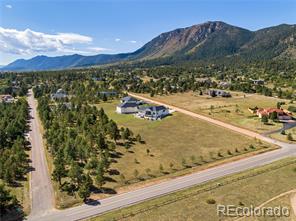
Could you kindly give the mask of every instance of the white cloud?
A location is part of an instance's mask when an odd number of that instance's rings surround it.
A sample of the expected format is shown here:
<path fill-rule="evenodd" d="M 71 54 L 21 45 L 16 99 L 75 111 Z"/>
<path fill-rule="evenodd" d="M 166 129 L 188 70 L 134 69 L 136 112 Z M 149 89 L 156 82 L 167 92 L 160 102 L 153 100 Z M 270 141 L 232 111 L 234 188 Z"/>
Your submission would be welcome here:
<path fill-rule="evenodd" d="M 49 34 L 40 32 L 36 32 L 29 29 L 23 31 L 19 31 L 14 29 L 7 29 L 0 27 L 0 52 L 12 54 L 27 55 L 42 53 L 56 52 L 75 53 L 82 51 L 86 53 L 91 53 L 104 51 L 109 50 L 105 48 L 95 47 L 89 47 L 93 40 L 91 37 L 74 33 L 65 33 Z M 76 49 L 75 47 L 81 45 L 83 46 L 88 45 L 88 47 L 80 49 Z"/>
<path fill-rule="evenodd" d="M 7 7 L 5 8 L 12 9 L 12 5 L 8 4 L 4 6 Z"/>
<path fill-rule="evenodd" d="M 109 51 L 113 51 L 111 49 L 99 47 L 89 47 L 88 46 L 87 51 L 92 52 L 101 53 L 99 52 Z"/>
<path fill-rule="evenodd" d="M 115 41 L 118 42 L 122 39 L 119 38 L 116 38 Z"/>
<path fill-rule="evenodd" d="M 130 41 L 129 42 L 134 44 L 138 42 L 134 40 L 132 40 Z"/>

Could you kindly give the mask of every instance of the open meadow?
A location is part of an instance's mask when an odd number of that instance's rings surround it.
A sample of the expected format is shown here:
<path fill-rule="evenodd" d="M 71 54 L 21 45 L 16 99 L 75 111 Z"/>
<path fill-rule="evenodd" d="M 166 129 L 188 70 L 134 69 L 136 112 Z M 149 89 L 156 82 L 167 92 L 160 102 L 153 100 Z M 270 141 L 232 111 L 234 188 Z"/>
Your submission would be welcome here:
<path fill-rule="evenodd" d="M 234 132 L 176 112 L 160 121 L 150 121 L 137 118 L 132 115 L 119 114 L 115 112 L 115 108 L 119 101 L 116 100 L 96 105 L 99 108 L 103 108 L 109 117 L 113 119 L 119 126 L 127 127 L 132 130 L 135 135 L 140 134 L 145 143 L 143 144 L 136 143 L 131 149 L 127 150 L 120 145 L 117 150 L 121 153 L 121 158 L 116 159 L 116 163 L 112 163 L 111 168 L 117 170 L 124 175 L 127 180 L 135 178 L 135 170 L 139 171 L 138 175 L 146 176 L 149 174 L 156 176 L 175 170 L 180 170 L 187 166 L 195 166 L 203 164 L 207 162 L 214 162 L 219 160 L 223 160 L 239 155 L 256 151 L 265 151 L 269 148 L 274 148 L 275 146 L 270 145 Z M 119 176 L 111 177 L 118 182 Z M 118 186 L 118 183 L 110 184 L 106 185 L 111 186 Z"/>
<path fill-rule="evenodd" d="M 253 114 L 248 110 L 249 107 L 253 108 L 257 106 L 259 108 L 276 107 L 278 102 L 285 102 L 285 105 L 282 105 L 282 108 L 287 108 L 289 105 L 289 101 L 272 97 L 265 96 L 256 94 L 247 94 L 240 92 L 231 92 L 232 97 L 228 98 L 218 97 L 211 97 L 208 95 L 200 95 L 194 92 L 188 92 L 186 93 L 179 93 L 171 95 L 156 96 L 152 99 L 162 102 L 179 107 L 181 107 L 187 110 L 200 114 L 206 115 L 219 120 L 241 127 L 260 133 L 263 133 L 281 128 L 283 124 L 269 121 L 269 124 L 263 124 L 259 118 Z M 150 98 L 150 96 L 146 94 L 140 94 L 143 96 Z"/>

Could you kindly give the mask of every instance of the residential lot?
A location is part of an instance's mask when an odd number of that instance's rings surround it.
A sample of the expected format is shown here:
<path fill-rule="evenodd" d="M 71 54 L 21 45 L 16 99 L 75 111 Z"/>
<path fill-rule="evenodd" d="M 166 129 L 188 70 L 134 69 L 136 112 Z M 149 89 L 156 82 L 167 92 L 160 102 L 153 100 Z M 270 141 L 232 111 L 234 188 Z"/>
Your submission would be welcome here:
<path fill-rule="evenodd" d="M 261 221 L 266 220 L 294 220 L 295 216 L 291 207 L 290 198 L 292 194 L 282 194 L 284 193 L 295 189 L 295 185 L 291 180 L 296 179 L 295 165 L 295 159 L 289 158 L 257 169 L 248 171 L 216 180 L 203 185 L 201 185 L 156 199 L 145 202 L 134 206 L 109 213 L 97 218 L 93 218 L 92 221 L 111 220 L 145 221 L 146 220 L 174 220 L 178 221 L 187 220 L 204 221 L 227 220 L 237 220 L 238 217 L 232 217 L 217 216 L 216 208 L 218 204 L 224 205 L 247 206 L 258 206 L 268 202 L 264 206 L 285 206 L 289 208 L 291 215 L 288 217 L 261 217 L 257 219 L 253 217 L 246 218 L 240 220 L 257 220 Z M 277 185 L 274 185 L 276 179 Z M 281 194 L 284 196 L 278 197 Z"/>
<path fill-rule="evenodd" d="M 116 150 L 117 154 L 112 158 L 112 162 L 103 187 L 105 195 L 100 192 L 92 194 L 91 198 L 96 199 L 108 196 L 111 194 L 124 192 L 151 183 L 156 183 L 163 179 L 167 179 L 194 172 L 205 169 L 209 167 L 274 149 L 276 146 L 265 143 L 218 126 L 213 125 L 208 123 L 177 112 L 160 120 L 153 121 L 136 117 L 132 114 L 120 114 L 116 112 L 116 108 L 120 100 L 105 101 L 95 105 L 98 108 L 103 108 L 108 117 L 115 121 L 119 127 L 129 128 L 135 136 L 140 133 L 143 143 L 134 142 L 129 149 L 119 142 Z M 58 190 L 58 183 L 54 182 L 54 186 L 56 199 L 56 206 L 59 208 L 65 208 L 83 203 L 81 199 Z M 50 167 L 52 173 L 52 158 L 47 155 Z"/>
<path fill-rule="evenodd" d="M 247 94 L 240 92 L 231 92 L 232 97 L 227 98 L 225 97 L 211 97 L 207 95 L 200 95 L 197 93 L 191 92 L 186 93 L 181 93 L 165 96 L 157 96 L 153 97 L 153 99 L 172 105 L 178 106 L 196 113 L 203 114 L 228 123 L 248 129 L 256 132 L 261 133 L 278 129 L 282 127 L 282 123 L 276 123 L 271 121 L 267 124 L 262 123 L 260 119 L 255 115 L 251 113 L 248 109 L 249 107 L 253 108 L 257 106 L 257 107 L 261 108 L 276 107 L 277 102 L 285 102 L 285 105 L 282 105 L 282 108 L 286 109 L 289 105 L 289 101 L 261 95 L 253 94 Z M 143 96 L 150 97 L 149 95 L 145 94 L 140 94 Z"/>
<path fill-rule="evenodd" d="M 119 114 L 115 112 L 117 100 L 111 102 L 103 103 L 97 105 L 98 108 L 103 108 L 109 117 L 113 119 L 120 126 L 128 127 L 136 134 L 140 134 L 145 142 L 144 144 L 136 144 L 128 151 L 123 147 L 118 148 L 121 154 L 121 158 L 115 160 L 118 161 L 110 166 L 119 171 L 128 179 L 135 179 L 134 169 L 139 172 L 139 176 L 147 176 L 147 168 L 150 174 L 158 176 L 165 172 L 169 172 L 173 170 L 181 170 L 184 166 L 184 160 L 186 165 L 196 165 L 203 164 L 203 161 L 212 162 L 232 157 L 228 152 L 232 153 L 234 156 L 250 152 L 250 145 L 255 146 L 256 150 L 266 151 L 269 148 L 274 148 L 274 146 L 257 141 L 253 139 L 220 127 L 190 117 L 176 112 L 173 115 L 157 121 L 151 121 L 137 118 L 129 114 Z M 106 186 L 118 186 L 118 183 L 110 183 Z M 119 182 L 119 176 L 112 176 L 112 178 Z M 164 167 L 161 173 L 160 167 Z M 216 156 L 220 153 L 221 157 Z M 149 154 L 146 153 L 148 148 Z"/>

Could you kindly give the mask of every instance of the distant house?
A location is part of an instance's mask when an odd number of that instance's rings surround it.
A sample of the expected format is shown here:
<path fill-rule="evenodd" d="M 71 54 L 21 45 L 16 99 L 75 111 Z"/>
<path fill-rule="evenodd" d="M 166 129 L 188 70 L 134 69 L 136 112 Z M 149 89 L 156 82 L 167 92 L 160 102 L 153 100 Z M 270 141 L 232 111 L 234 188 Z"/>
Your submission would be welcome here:
<path fill-rule="evenodd" d="M 117 96 L 118 93 L 115 91 L 103 91 L 98 93 L 102 96 L 106 95 L 105 96 L 109 97 L 113 96 Z"/>
<path fill-rule="evenodd" d="M 116 112 L 122 114 L 126 114 L 137 113 L 139 110 L 139 105 L 135 102 L 123 102 L 125 103 L 120 103 L 116 108 Z"/>
<path fill-rule="evenodd" d="M 265 81 L 263 80 L 257 79 L 255 80 L 250 80 L 252 81 L 254 85 L 264 85 Z"/>
<path fill-rule="evenodd" d="M 92 80 L 95 81 L 104 81 L 106 79 L 99 77 L 93 77 Z"/>
<path fill-rule="evenodd" d="M 195 80 L 198 82 L 204 84 L 211 84 L 212 82 L 213 81 L 209 78 L 199 78 Z"/>
<path fill-rule="evenodd" d="M 212 97 L 220 96 L 221 97 L 231 97 L 231 96 L 230 92 L 224 91 L 225 90 L 212 89 L 214 90 L 209 90 L 208 94 Z"/>
<path fill-rule="evenodd" d="M 219 83 L 218 86 L 222 88 L 227 88 L 231 86 L 231 84 L 232 83 L 223 81 Z"/>
<path fill-rule="evenodd" d="M 12 103 L 16 100 L 12 97 L 14 96 L 8 95 L 1 95 L 1 101 L 4 103 Z"/>
<path fill-rule="evenodd" d="M 288 111 L 283 109 L 273 108 L 259 108 L 255 111 L 254 111 L 259 118 L 262 118 L 264 116 L 270 117 L 273 112 L 274 114 L 274 111 L 277 115 L 277 119 L 280 120 L 291 120 L 293 117 L 291 113 L 291 112 Z"/>
<path fill-rule="evenodd" d="M 51 99 L 55 100 L 64 99 L 68 97 L 67 93 L 62 89 L 58 89 L 56 93 L 52 94 L 51 95 Z"/>
<path fill-rule="evenodd" d="M 151 120 L 156 120 L 161 119 L 168 115 L 169 115 L 169 109 L 164 106 L 151 106 L 149 107 L 144 107 L 140 109 L 137 115 L 138 117 L 145 118 Z"/>
<path fill-rule="evenodd" d="M 125 96 L 127 97 L 123 97 L 121 100 L 121 103 L 135 103 L 139 104 L 141 102 L 139 100 L 135 98 L 130 96 Z"/>

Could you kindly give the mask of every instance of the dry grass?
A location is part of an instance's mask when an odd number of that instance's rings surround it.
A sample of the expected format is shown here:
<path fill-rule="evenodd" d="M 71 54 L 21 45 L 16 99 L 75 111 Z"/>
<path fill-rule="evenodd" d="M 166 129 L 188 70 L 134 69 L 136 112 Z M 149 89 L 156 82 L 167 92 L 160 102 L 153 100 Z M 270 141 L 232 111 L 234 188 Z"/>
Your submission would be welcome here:
<path fill-rule="evenodd" d="M 121 220 L 130 221 L 141 221 L 156 220 L 163 221 L 167 220 L 174 221 L 192 220 L 197 221 L 203 221 L 234 220 L 237 218 L 221 217 L 217 216 L 216 208 L 217 204 L 228 205 L 234 205 L 238 206 L 241 204 L 248 206 L 252 205 L 257 206 L 270 199 L 284 192 L 295 189 L 295 183 L 290 180 L 296 180 L 295 163 L 277 169 L 273 169 L 267 172 L 262 173 L 256 176 L 250 177 L 224 185 L 210 191 L 201 193 L 196 195 L 194 193 L 200 189 L 214 185 L 218 183 L 223 183 L 227 180 L 233 180 L 238 177 L 247 176 L 256 172 L 272 168 L 292 159 L 282 160 L 274 163 L 257 169 L 244 172 L 239 174 L 233 175 L 210 182 L 204 185 L 200 185 L 195 187 L 162 197 L 120 210 L 108 213 L 99 217 L 91 219 L 93 221 L 112 220 L 116 220 L 124 214 L 134 214 L 141 209 L 147 208 L 152 206 L 161 204 L 185 195 L 189 196 L 184 199 L 165 205 L 147 211 Z M 271 202 L 266 206 L 289 206 L 288 198 L 278 198 L 280 199 Z M 292 219 L 265 218 L 261 218 L 257 220 L 290 220 Z M 207 199 L 213 199 L 217 202 L 213 204 L 207 203 Z M 255 218 L 245 220 L 256 220 Z"/>
<path fill-rule="evenodd" d="M 270 137 L 286 142 L 291 143 L 296 143 L 296 127 L 295 127 L 293 128 L 292 128 L 288 130 L 285 131 L 285 135 L 284 135 L 280 133 L 271 134 Z M 288 134 L 291 133 L 293 140 L 288 140 L 287 138 L 287 134 Z"/>
<path fill-rule="evenodd" d="M 203 114 L 228 123 L 251 130 L 256 132 L 263 133 L 268 131 L 275 130 L 281 128 L 282 124 L 272 122 L 268 125 L 264 125 L 259 118 L 255 116 L 247 110 L 250 107 L 255 107 L 255 106 L 264 108 L 269 107 L 276 107 L 277 102 L 282 101 L 286 102 L 286 105 L 283 105 L 283 108 L 287 108 L 289 101 L 287 100 L 279 99 L 271 97 L 268 97 L 256 94 L 245 94 L 241 92 L 232 92 L 232 98 L 225 98 L 217 97 L 213 98 L 207 95 L 200 96 L 196 93 L 193 92 L 181 93 L 165 96 L 156 96 L 152 99 L 183 108 L 196 113 Z M 140 94 L 143 96 L 150 97 L 149 95 L 145 94 Z"/>
<path fill-rule="evenodd" d="M 186 160 L 187 164 L 192 164 L 191 156 L 195 156 L 196 162 L 200 162 L 201 155 L 205 160 L 212 161 L 211 156 L 218 158 L 216 153 L 220 152 L 223 156 L 227 156 L 228 150 L 235 154 L 236 147 L 240 153 L 244 153 L 244 148 L 248 148 L 252 144 L 258 149 L 266 149 L 263 147 L 275 147 L 264 143 L 262 143 L 253 139 L 231 131 L 188 116 L 180 113 L 175 113 L 171 116 L 166 118 L 161 121 L 155 121 L 153 122 L 136 118 L 131 115 L 123 115 L 115 113 L 115 107 L 118 101 L 111 101 L 113 102 L 99 104 L 98 107 L 103 107 L 109 117 L 118 123 L 118 125 L 130 128 L 136 134 L 140 134 L 145 142 L 145 144 L 136 144 L 131 148 L 131 152 L 127 152 L 123 147 L 118 147 L 118 151 L 122 154 L 121 158 L 117 159 L 117 163 L 112 163 L 112 168 L 117 170 L 124 174 L 127 179 L 134 179 L 134 170 L 137 169 L 140 175 L 146 175 L 146 169 L 149 168 L 152 174 L 159 175 L 159 167 L 162 163 L 165 172 L 170 170 L 169 164 L 173 163 L 175 169 L 182 169 L 182 159 Z M 117 186 L 119 183 L 112 183 L 107 186 Z M 147 156 L 146 149 L 150 149 L 150 154 Z M 118 182 L 118 176 L 111 177 Z M 135 164 L 135 158 L 139 162 Z"/>

